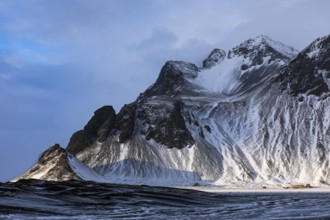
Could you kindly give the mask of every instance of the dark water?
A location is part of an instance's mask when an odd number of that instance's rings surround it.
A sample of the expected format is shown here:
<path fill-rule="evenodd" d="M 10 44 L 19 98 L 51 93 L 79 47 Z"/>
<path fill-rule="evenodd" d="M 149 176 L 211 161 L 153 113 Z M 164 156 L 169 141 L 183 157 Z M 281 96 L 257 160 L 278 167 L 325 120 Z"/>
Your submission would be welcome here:
<path fill-rule="evenodd" d="M 130 219 L 251 219 L 330 219 L 330 193 L 302 193 L 298 192 L 290 193 L 210 193 L 161 187 L 118 185 L 74 181 L 61 183 L 57 182 L 31 181 L 0 184 L 0 219 L 111 219 L 115 218 Z"/>

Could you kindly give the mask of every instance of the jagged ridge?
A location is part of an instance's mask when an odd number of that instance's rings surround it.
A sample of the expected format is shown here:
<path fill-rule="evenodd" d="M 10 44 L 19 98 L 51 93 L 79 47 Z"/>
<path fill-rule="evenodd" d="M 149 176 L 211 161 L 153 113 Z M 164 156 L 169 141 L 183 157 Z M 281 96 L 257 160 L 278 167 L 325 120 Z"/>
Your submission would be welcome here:
<path fill-rule="evenodd" d="M 329 67 L 327 58 L 329 45 L 328 38 L 319 39 L 294 58 L 295 50 L 265 36 L 261 36 L 244 42 L 227 53 L 214 49 L 204 63 L 204 68 L 199 68 L 193 64 L 180 61 L 169 61 L 164 65 L 156 82 L 138 97 L 136 101 L 123 107 L 121 111 L 116 115 L 111 107 L 104 107 L 97 111 L 87 126 L 72 137 L 67 149 L 99 175 L 96 179 L 110 182 L 164 185 L 190 185 L 198 182 L 202 184 L 282 184 L 288 182 L 310 183 L 315 185 L 330 184 L 329 160 L 330 121 L 325 116 L 330 114 L 328 91 L 326 87 Z M 311 71 L 301 71 L 306 63 Z M 323 88 L 313 93 L 315 86 Z M 309 64 L 303 61 L 310 58 Z M 296 98 L 297 94 L 304 99 Z"/>

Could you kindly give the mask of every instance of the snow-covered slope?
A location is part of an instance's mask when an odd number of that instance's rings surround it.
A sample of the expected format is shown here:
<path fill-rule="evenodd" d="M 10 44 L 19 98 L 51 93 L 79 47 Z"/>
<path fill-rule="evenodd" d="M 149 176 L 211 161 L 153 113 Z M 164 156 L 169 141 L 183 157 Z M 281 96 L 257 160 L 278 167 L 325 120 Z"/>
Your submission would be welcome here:
<path fill-rule="evenodd" d="M 241 92 L 261 82 L 264 78 L 274 74 L 273 70 L 284 64 L 295 55 L 298 54 L 296 50 L 279 42 L 275 41 L 264 35 L 261 35 L 253 39 L 250 39 L 242 43 L 238 46 L 229 51 L 227 57 L 225 52 L 218 49 L 212 51 L 209 57 L 204 62 L 206 68 L 202 69 L 200 74 L 198 74 L 197 81 L 198 84 L 205 89 L 213 92 L 231 95 Z"/>
<path fill-rule="evenodd" d="M 68 163 L 73 172 L 81 179 L 83 180 L 101 182 L 107 182 L 107 180 L 101 175 L 96 172 L 91 168 L 82 162 L 72 155 L 68 155 L 67 157 Z"/>
<path fill-rule="evenodd" d="M 68 159 L 70 167 L 79 178 L 93 180 L 119 183 L 165 185 L 190 185 L 197 184 L 237 185 L 266 184 L 278 185 L 292 183 L 319 185 L 330 185 L 330 103 L 328 82 L 330 69 L 330 37 L 319 38 L 299 54 L 293 49 L 262 35 L 248 40 L 227 52 L 216 48 L 204 61 L 202 69 L 191 63 L 180 61 L 169 61 L 163 67 L 156 82 L 137 98 L 135 102 L 124 106 L 117 115 L 109 105 L 97 110 L 84 129 L 75 133 L 72 137 L 66 151 L 72 154 Z M 41 166 L 35 172 L 45 172 Z"/>

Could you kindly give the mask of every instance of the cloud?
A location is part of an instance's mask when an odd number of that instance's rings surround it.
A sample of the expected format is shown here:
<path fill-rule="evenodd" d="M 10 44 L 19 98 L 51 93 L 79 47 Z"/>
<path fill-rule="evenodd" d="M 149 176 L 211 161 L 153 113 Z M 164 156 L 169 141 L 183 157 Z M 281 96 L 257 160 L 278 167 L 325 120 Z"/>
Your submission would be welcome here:
<path fill-rule="evenodd" d="M 209 44 L 206 42 L 192 37 L 185 40 L 186 41 L 182 44 L 179 43 L 178 36 L 168 29 L 164 28 L 155 28 L 151 35 L 137 44 L 132 46 L 130 52 L 137 58 L 139 58 L 139 62 L 147 61 L 151 65 L 155 65 L 154 70 L 160 70 L 161 65 L 165 63 L 168 60 L 182 60 L 191 62 L 195 63 L 199 65 L 203 59 L 207 57 L 214 45 Z"/>
<path fill-rule="evenodd" d="M 315 1 L 307 0 L 293 0 L 289 1 L 283 0 L 277 1 L 275 5 L 273 1 L 268 0 L 264 1 L 252 0 L 244 5 L 244 10 L 240 11 L 249 19 L 247 23 L 240 25 L 228 35 L 232 38 L 228 40 L 229 43 L 234 45 L 247 38 L 261 34 L 265 34 L 277 40 L 301 50 L 318 37 L 329 34 L 330 29 L 329 28 L 330 15 L 327 10 L 330 6 L 330 2 L 325 0 L 319 0 Z"/>
<path fill-rule="evenodd" d="M 177 36 L 172 32 L 165 28 L 158 28 L 153 30 L 152 35 L 146 39 L 142 40 L 139 44 L 133 47 L 133 49 L 142 51 L 155 50 L 163 50 L 169 48 L 173 48 L 177 42 L 178 40 Z"/>

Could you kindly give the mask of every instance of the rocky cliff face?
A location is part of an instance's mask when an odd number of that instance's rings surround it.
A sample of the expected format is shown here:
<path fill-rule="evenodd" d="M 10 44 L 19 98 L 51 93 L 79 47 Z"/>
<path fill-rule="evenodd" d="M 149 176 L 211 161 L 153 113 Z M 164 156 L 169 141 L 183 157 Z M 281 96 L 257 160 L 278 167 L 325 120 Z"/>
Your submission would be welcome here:
<path fill-rule="evenodd" d="M 319 96 L 324 95 L 327 97 L 329 92 L 330 78 L 330 38 L 328 35 L 327 37 L 319 38 L 297 55 L 297 57 L 290 62 L 287 68 L 283 69 L 277 78 L 282 84 L 282 89 L 288 89 L 292 95 L 296 96 L 306 94 Z"/>
<path fill-rule="evenodd" d="M 54 181 L 59 180 L 70 180 L 72 179 L 81 180 L 81 178 L 77 176 L 70 166 L 67 157 L 68 155 L 65 149 L 61 148 L 58 144 L 55 144 L 42 153 L 36 165 L 35 165 L 30 169 L 22 175 L 15 179 L 15 181 L 19 179 L 42 179 Z"/>
<path fill-rule="evenodd" d="M 83 130 L 80 130 L 74 133 L 70 139 L 69 143 L 66 149 L 68 152 L 74 155 L 82 150 L 96 141 L 100 141 L 101 142 L 105 141 L 108 136 L 113 128 L 115 124 L 116 115 L 114 110 L 112 106 L 105 106 L 94 112 L 94 115 L 84 128 Z"/>
<path fill-rule="evenodd" d="M 156 82 L 137 98 L 135 102 L 124 106 L 117 115 L 110 106 L 97 110 L 84 129 L 75 133 L 63 155 L 67 157 L 74 174 L 81 179 L 121 183 L 164 185 L 191 185 L 197 183 L 203 184 L 232 185 L 299 183 L 317 185 L 330 184 L 330 120 L 326 117 L 330 114 L 329 81 L 329 57 L 330 47 L 329 36 L 318 39 L 299 53 L 291 48 L 262 35 L 246 41 L 227 52 L 216 49 L 203 61 L 203 69 L 184 61 L 169 61 L 163 67 Z M 44 167 L 40 164 L 33 175 L 24 175 L 20 178 L 38 177 L 45 180 L 52 174 L 38 175 Z"/>
<path fill-rule="evenodd" d="M 226 56 L 226 52 L 220 49 L 216 48 L 217 49 L 213 49 L 210 54 L 203 62 L 203 67 L 205 68 L 209 68 L 224 60 Z"/>

